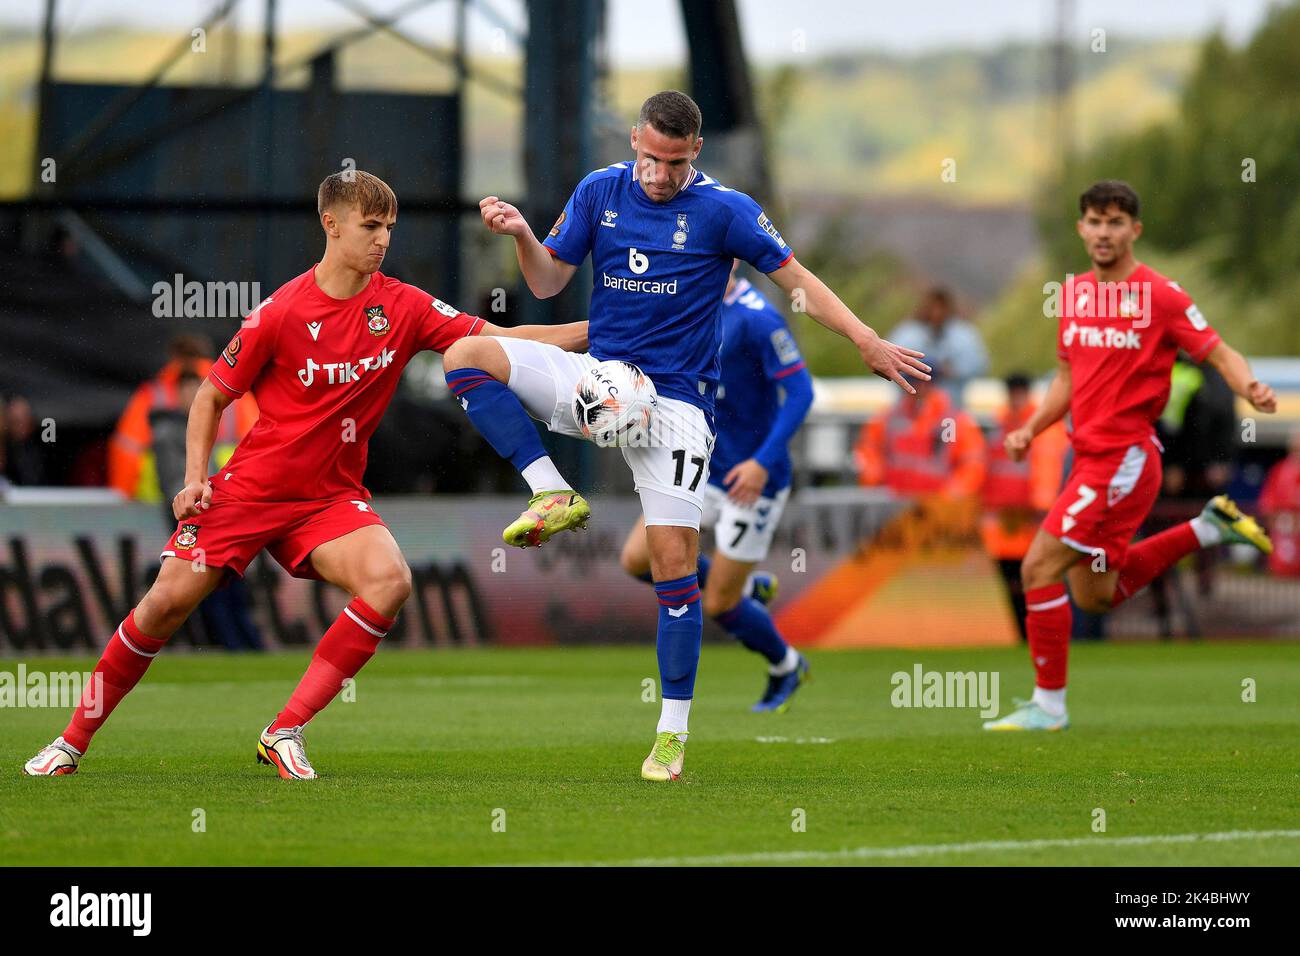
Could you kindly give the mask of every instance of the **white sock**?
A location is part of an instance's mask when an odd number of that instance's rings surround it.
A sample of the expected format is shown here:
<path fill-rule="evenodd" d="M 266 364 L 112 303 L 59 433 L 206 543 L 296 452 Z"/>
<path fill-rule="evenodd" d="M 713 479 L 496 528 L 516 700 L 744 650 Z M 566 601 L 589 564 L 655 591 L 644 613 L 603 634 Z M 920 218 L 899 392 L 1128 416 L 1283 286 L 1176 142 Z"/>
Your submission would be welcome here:
<path fill-rule="evenodd" d="M 1202 515 L 1198 515 L 1189 522 L 1202 548 L 1220 544 L 1223 540 L 1222 528 Z"/>
<path fill-rule="evenodd" d="M 1059 717 L 1066 713 L 1065 703 L 1066 688 L 1051 690 L 1035 687 L 1032 697 L 1032 702 L 1037 704 L 1052 717 Z"/>
<path fill-rule="evenodd" d="M 690 699 L 682 700 L 662 698 L 661 714 L 657 728 L 657 733 L 669 732 L 676 731 L 680 740 L 685 740 L 688 732 L 688 723 L 689 713 L 692 701 Z"/>
<path fill-rule="evenodd" d="M 773 676 L 783 676 L 794 671 L 798 665 L 800 658 L 799 654 L 791 645 L 787 650 L 785 657 L 780 663 L 769 667 L 769 674 Z"/>
<path fill-rule="evenodd" d="M 523 469 L 522 476 L 529 485 L 532 493 L 536 494 L 545 491 L 555 491 L 568 489 L 572 487 L 560 474 L 549 456 L 543 456 Z"/>

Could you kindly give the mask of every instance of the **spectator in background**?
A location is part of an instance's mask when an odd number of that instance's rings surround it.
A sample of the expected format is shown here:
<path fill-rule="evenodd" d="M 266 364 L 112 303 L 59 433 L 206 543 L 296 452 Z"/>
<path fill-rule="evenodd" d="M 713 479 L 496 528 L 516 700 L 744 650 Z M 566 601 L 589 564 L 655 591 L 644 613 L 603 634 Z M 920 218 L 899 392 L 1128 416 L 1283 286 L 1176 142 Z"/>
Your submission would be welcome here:
<path fill-rule="evenodd" d="M 922 299 L 915 316 L 904 320 L 891 331 L 890 340 L 902 347 L 924 351 L 926 363 L 932 367 L 955 409 L 963 408 L 965 386 L 971 379 L 987 373 L 989 366 L 987 351 L 979 333 L 973 324 L 956 316 L 951 295 L 946 289 L 937 286 L 930 289 Z"/>
<path fill-rule="evenodd" d="M 1022 561 L 1042 520 L 1057 496 L 1064 477 L 1064 461 L 1069 445 L 1064 423 L 1057 422 L 1041 433 L 1030 447 L 1030 453 L 1019 462 L 1013 462 L 1006 454 L 1004 440 L 1009 433 L 1025 425 L 1038 406 L 1030 398 L 1030 378 L 1024 373 L 1013 373 L 1006 378 L 1007 404 L 1000 410 L 994 432 L 987 444 L 987 467 L 982 492 L 984 511 L 981 527 L 981 535 L 986 551 L 997 564 L 1023 640 L 1027 639 L 1025 624 L 1026 608 L 1020 570 Z"/>
<path fill-rule="evenodd" d="M 1196 365 L 1185 352 L 1180 354 L 1171 372 L 1170 397 L 1157 424 L 1157 430 L 1167 448 L 1164 455 L 1164 493 L 1171 497 L 1192 499 L 1199 504 L 1204 499 L 1222 493 L 1227 487 L 1236 451 L 1235 444 L 1237 420 L 1234 395 L 1224 379 L 1213 367 Z"/>
<path fill-rule="evenodd" d="M 1287 456 L 1270 468 L 1260 494 L 1258 509 L 1265 521 L 1275 548 L 1269 558 L 1269 569 L 1273 574 L 1291 577 L 1300 577 L 1300 427 L 1290 432 Z"/>
<path fill-rule="evenodd" d="M 937 371 L 932 382 L 915 381 L 916 395 L 902 394 L 889 409 L 873 418 L 863 426 L 854 450 L 861 485 L 885 485 L 899 495 L 933 495 L 953 499 L 977 496 L 982 486 L 985 473 L 985 445 L 981 429 L 969 415 L 955 408 Z"/>
<path fill-rule="evenodd" d="M 184 363 L 179 366 L 175 381 L 177 406 L 153 408 L 150 413 L 148 423 L 152 443 L 150 453 L 160 487 L 169 490 L 182 488 L 185 483 L 186 433 L 190 407 L 204 377 L 193 363 Z M 225 586 L 217 589 L 200 604 L 199 611 L 209 638 L 221 643 L 229 650 L 263 650 L 261 635 L 251 617 L 248 589 L 241 576 L 228 573 Z M 170 532 L 175 529 L 176 522 L 169 499 L 161 503 L 165 529 Z M 209 475 L 220 469 L 215 446 L 213 460 L 209 462 Z"/>
<path fill-rule="evenodd" d="M 153 444 L 149 418 L 154 412 L 181 408 L 178 381 L 182 368 L 191 367 L 201 378 L 206 375 L 212 363 L 213 346 L 205 336 L 178 335 L 168 345 L 168 362 L 154 378 L 137 388 L 118 422 L 109 444 L 108 467 L 109 485 L 131 499 L 153 502 L 169 501 L 175 489 L 161 490 L 151 449 Z M 253 426 L 259 414 L 251 395 L 245 395 L 232 404 L 222 418 L 216 446 L 218 467 L 224 464 L 240 439 Z"/>
<path fill-rule="evenodd" d="M 1180 352 L 1171 371 L 1170 396 L 1155 429 L 1164 446 L 1162 489 L 1164 501 L 1159 501 L 1141 530 L 1144 538 L 1197 515 L 1205 499 L 1226 491 L 1232 475 L 1237 423 L 1234 395 L 1224 379 L 1212 366 L 1195 364 L 1185 352 Z M 1173 637 L 1172 597 L 1176 597 L 1184 607 L 1190 635 L 1199 636 L 1191 601 L 1182 590 L 1174 568 L 1152 580 L 1149 587 L 1162 638 Z M 1198 593 L 1207 597 L 1213 590 L 1215 565 L 1222 549 L 1208 548 L 1195 551 L 1191 556 Z"/>
<path fill-rule="evenodd" d="M 21 395 L 11 395 L 3 405 L 4 426 L 0 431 L 0 471 L 13 485 L 36 486 L 46 484 L 46 449 L 38 434 L 37 421 L 29 401 Z"/>

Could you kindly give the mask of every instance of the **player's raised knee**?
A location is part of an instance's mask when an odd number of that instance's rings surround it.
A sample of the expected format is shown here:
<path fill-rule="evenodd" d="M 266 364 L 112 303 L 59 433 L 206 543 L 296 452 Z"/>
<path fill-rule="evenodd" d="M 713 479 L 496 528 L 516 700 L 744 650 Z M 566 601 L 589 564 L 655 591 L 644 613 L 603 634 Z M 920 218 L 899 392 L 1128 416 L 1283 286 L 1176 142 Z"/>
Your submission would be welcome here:
<path fill-rule="evenodd" d="M 490 337 L 467 336 L 457 340 L 448 347 L 443 357 L 444 371 L 448 372 L 465 368 L 474 368 L 483 370 L 498 380 L 503 382 L 509 379 L 509 362 L 501 345 Z"/>

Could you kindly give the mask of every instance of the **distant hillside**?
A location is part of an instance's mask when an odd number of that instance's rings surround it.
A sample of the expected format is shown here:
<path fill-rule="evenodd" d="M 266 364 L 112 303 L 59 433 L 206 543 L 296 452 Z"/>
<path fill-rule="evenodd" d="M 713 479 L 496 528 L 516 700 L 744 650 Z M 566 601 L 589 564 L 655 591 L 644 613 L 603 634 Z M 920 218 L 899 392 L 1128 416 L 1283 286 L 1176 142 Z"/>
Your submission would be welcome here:
<path fill-rule="evenodd" d="M 778 185 L 793 193 L 821 192 L 858 196 L 919 192 L 955 203 L 1024 202 L 1055 161 L 1059 145 L 1050 140 L 1047 103 L 1042 91 L 1046 65 L 1042 48 L 1017 45 L 986 52 L 952 51 L 907 57 L 868 53 L 814 61 L 805 68 L 758 68 L 756 75 L 770 133 Z M 1172 115 L 1180 88 L 1193 62 L 1196 45 L 1190 42 L 1146 42 L 1110 36 L 1106 54 L 1086 53 L 1086 37 L 1079 40 L 1076 143 L 1083 149 L 1103 137 L 1129 132 Z M 38 44 L 31 35 L 0 39 L 0 195 L 16 195 L 28 187 L 32 162 Z M 519 189 L 519 104 L 472 85 L 467 112 L 472 161 L 467 168 L 467 194 Z M 144 78 L 180 38 L 170 35 L 106 30 L 65 35 L 58 50 L 57 75 L 64 79 L 126 81 Z M 340 61 L 340 81 L 345 87 L 411 90 L 446 90 L 453 80 L 450 69 L 387 36 L 374 36 L 349 48 Z M 166 79 L 172 83 L 254 82 L 258 65 L 260 36 L 215 31 L 208 36 L 206 53 L 186 53 Z M 681 70 L 615 70 L 607 83 L 611 114 L 627 125 L 645 96 L 665 86 L 685 83 Z M 281 59 L 299 60 L 328 41 L 324 34 L 298 32 L 280 37 Z M 475 62 L 475 68 L 521 82 L 518 61 Z M 957 161 L 957 183 L 940 182 L 941 162 L 950 156 Z M 290 85 L 302 82 L 302 71 L 285 79 Z"/>

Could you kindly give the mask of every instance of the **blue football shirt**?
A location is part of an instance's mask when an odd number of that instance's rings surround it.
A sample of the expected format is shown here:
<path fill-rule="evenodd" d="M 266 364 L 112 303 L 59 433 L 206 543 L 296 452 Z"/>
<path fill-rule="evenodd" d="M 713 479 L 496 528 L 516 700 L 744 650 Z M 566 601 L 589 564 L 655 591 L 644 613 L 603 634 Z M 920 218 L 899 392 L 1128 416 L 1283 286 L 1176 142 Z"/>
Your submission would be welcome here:
<path fill-rule="evenodd" d="M 809 376 L 803 359 L 782 315 L 747 280 L 739 279 L 724 301 L 722 309 L 721 381 L 717 397 L 717 437 L 710 465 L 709 483 L 725 490 L 723 480 L 732 467 L 755 456 L 771 432 L 782 406 L 781 385 L 795 375 Z M 786 445 L 774 449 L 773 457 L 761 463 L 768 468 L 768 481 L 762 494 L 770 498 L 792 483 L 792 461 Z"/>
<path fill-rule="evenodd" d="M 660 395 L 692 403 L 711 415 L 719 376 L 720 311 L 733 259 L 740 258 L 767 274 L 787 263 L 794 254 L 755 200 L 692 168 L 684 186 L 669 202 L 657 203 L 645 195 L 630 160 L 593 171 L 580 182 L 543 244 L 558 258 L 575 266 L 592 256 L 594 285 L 590 307 L 589 352 L 599 360 L 618 359 L 634 363 L 651 377 Z"/>

